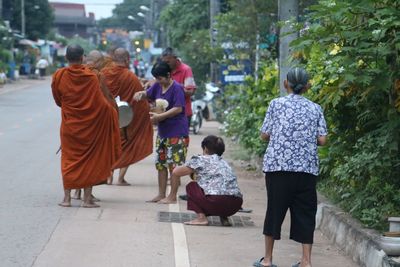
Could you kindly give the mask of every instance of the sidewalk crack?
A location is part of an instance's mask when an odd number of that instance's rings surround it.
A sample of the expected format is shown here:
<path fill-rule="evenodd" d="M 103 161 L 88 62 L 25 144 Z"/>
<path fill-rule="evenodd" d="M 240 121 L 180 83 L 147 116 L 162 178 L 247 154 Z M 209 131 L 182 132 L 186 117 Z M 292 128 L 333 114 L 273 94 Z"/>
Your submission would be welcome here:
<path fill-rule="evenodd" d="M 44 245 L 40 251 L 35 257 L 31 265 L 31 267 L 33 267 L 35 264 L 38 258 L 43 252 L 47 246 L 51 239 L 54 233 L 58 227 L 59 224 L 61 220 L 61 218 L 60 216 L 53 230 L 49 236 L 49 237 Z"/>

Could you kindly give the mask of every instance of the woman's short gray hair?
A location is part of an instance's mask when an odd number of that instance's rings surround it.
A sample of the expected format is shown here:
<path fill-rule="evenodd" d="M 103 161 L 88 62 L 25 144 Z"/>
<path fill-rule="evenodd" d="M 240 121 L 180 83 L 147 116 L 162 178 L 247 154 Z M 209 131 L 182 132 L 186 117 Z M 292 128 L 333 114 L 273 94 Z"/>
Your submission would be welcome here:
<path fill-rule="evenodd" d="M 291 69 L 290 69 L 287 75 L 287 80 L 290 87 L 293 91 L 295 94 L 299 94 L 306 88 L 309 78 L 308 74 L 307 73 L 303 68 L 296 67 Z"/>

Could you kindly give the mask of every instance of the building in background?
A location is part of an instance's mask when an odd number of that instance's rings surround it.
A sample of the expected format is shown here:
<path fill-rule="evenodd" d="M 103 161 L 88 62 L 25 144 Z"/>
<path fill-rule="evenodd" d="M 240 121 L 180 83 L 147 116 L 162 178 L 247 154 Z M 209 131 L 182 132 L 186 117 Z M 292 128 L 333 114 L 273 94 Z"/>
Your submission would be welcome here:
<path fill-rule="evenodd" d="M 87 39 L 93 43 L 97 45 L 99 39 L 98 36 L 98 32 L 96 28 L 95 14 L 91 12 L 86 17 L 85 5 L 83 4 L 72 3 L 54 2 L 49 2 L 54 11 L 55 20 L 54 21 L 54 26 L 58 33 L 63 36 L 70 38 L 77 36 Z"/>

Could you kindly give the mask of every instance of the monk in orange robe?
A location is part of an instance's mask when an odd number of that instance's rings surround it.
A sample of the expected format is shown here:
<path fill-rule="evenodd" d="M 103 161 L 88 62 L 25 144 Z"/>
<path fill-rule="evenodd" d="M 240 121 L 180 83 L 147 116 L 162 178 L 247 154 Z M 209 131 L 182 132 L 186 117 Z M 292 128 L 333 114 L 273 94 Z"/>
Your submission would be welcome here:
<path fill-rule="evenodd" d="M 136 92 L 144 90 L 142 85 L 134 73 L 129 70 L 129 54 L 124 48 L 119 48 L 114 51 L 114 64 L 109 67 L 103 68 L 101 72 L 104 75 L 106 84 L 114 98 L 119 96 L 121 101 L 126 101 L 131 105 L 133 112 L 133 120 L 126 128 L 121 130 L 122 150 L 122 154 L 118 161 L 113 165 L 113 169 L 120 169 L 117 185 L 129 185 L 124 178 L 129 166 L 143 159 L 152 153 L 153 147 L 153 126 L 151 122 L 149 114 L 150 108 L 148 102 L 145 101 L 137 102 L 133 100 L 133 96 Z M 112 184 L 112 175 L 107 183 Z"/>
<path fill-rule="evenodd" d="M 85 61 L 87 68 L 88 68 L 96 74 L 99 80 L 100 85 L 100 89 L 101 89 L 103 94 L 115 108 L 118 112 L 118 108 L 115 100 L 112 96 L 111 93 L 107 87 L 105 83 L 105 80 L 104 75 L 102 75 L 100 71 L 104 67 L 106 62 L 105 58 L 101 52 L 97 50 L 93 50 L 89 52 L 84 61 Z M 81 199 L 81 189 L 76 189 L 75 192 L 72 197 L 74 199 Z M 95 202 L 101 201 L 97 198 L 96 198 L 92 193 L 92 200 Z M 119 139 L 119 132 L 115 132 L 118 136 Z M 111 176 L 111 172 L 110 170 L 110 174 Z"/>
<path fill-rule="evenodd" d="M 121 142 L 117 133 L 119 132 L 118 117 L 116 110 L 104 96 L 100 88 L 99 81 L 95 73 L 82 64 L 84 50 L 78 45 L 67 46 L 66 58 L 70 66 L 59 70 L 53 75 L 52 92 L 56 104 L 61 107 L 61 115 L 62 119 L 60 128 L 61 148 L 61 167 L 64 189 L 64 200 L 59 205 L 65 207 L 71 206 L 71 201 L 70 190 L 84 188 L 84 198 L 82 206 L 87 208 L 98 207 L 91 199 L 92 187 L 105 182 L 109 176 L 113 165 L 120 155 Z"/>
<path fill-rule="evenodd" d="M 114 105 L 116 105 L 115 99 L 113 97 L 110 91 L 107 87 L 105 83 L 105 79 L 103 73 L 102 75 L 101 70 L 105 67 L 107 63 L 105 59 L 105 58 L 100 51 L 96 50 L 93 50 L 87 55 L 86 60 L 86 66 L 96 74 L 98 78 L 100 83 L 100 87 L 102 91 L 104 96 Z"/>
<path fill-rule="evenodd" d="M 107 50 L 107 54 L 104 56 L 103 67 L 111 67 L 114 65 L 113 56 L 114 58 L 114 53 L 117 48 L 116 46 L 112 46 Z"/>

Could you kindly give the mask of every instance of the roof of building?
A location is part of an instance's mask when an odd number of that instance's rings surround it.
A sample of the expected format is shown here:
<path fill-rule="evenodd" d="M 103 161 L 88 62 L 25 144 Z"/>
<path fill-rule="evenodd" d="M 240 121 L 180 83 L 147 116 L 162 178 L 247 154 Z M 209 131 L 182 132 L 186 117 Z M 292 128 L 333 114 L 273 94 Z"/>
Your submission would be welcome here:
<path fill-rule="evenodd" d="M 94 14 L 90 13 L 88 17 L 86 16 L 85 5 L 83 4 L 74 3 L 56 2 L 49 2 L 54 11 L 55 18 L 54 22 L 57 24 L 79 24 L 83 25 L 92 26 L 95 24 L 95 18 Z"/>
<path fill-rule="evenodd" d="M 56 18 L 58 16 L 56 15 L 62 16 L 81 17 L 86 17 L 85 5 L 83 4 L 74 3 L 56 2 L 50 2 L 50 4 L 54 10 Z"/>

